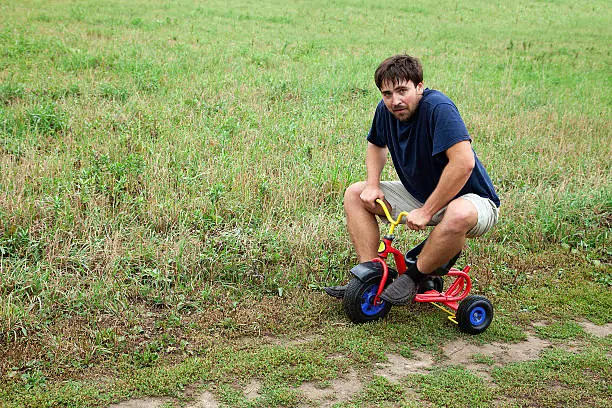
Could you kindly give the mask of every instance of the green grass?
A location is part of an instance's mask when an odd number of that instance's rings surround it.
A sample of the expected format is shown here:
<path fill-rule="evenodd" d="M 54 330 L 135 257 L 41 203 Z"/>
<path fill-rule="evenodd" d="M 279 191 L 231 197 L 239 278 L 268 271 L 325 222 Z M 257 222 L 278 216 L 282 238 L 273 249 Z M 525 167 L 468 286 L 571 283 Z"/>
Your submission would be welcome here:
<path fill-rule="evenodd" d="M 595 347 L 578 354 L 556 349 L 543 354 L 540 360 L 512 365 L 494 370 L 493 375 L 495 379 L 504 378 L 499 383 L 502 388 L 501 392 L 506 396 L 513 397 L 521 401 L 528 401 L 536 406 L 554 406 L 560 404 L 567 406 L 605 406 L 609 400 L 609 358 L 601 354 L 601 350 Z"/>
<path fill-rule="evenodd" d="M 428 375 L 412 376 L 407 380 L 409 384 L 416 387 L 422 394 L 424 398 L 436 404 L 436 406 L 465 406 L 484 407 L 489 406 L 493 398 L 493 394 L 482 379 L 465 369 L 458 367 L 449 367 L 451 368 L 437 370 Z"/>
<path fill-rule="evenodd" d="M 427 307 L 393 309 L 386 322 L 356 327 L 348 324 L 340 306 L 319 294 L 318 288 L 343 281 L 356 259 L 346 233 L 342 209 L 343 189 L 365 176 L 365 138 L 379 94 L 372 75 L 382 58 L 405 51 L 423 59 L 426 86 L 442 90 L 456 102 L 474 140 L 473 144 L 495 183 L 502 200 L 501 221 L 493 232 L 471 242 L 461 262 L 473 265 L 475 290 L 492 299 L 497 317 L 488 331 L 470 342 L 521 341 L 529 330 L 559 348 L 536 361 L 494 369 L 494 388 L 464 367 L 444 368 L 401 382 L 417 391 L 423 404 L 439 400 L 447 385 L 466 380 L 478 393 L 459 391 L 454 397 L 464 405 L 552 406 L 563 401 L 601 407 L 609 394 L 609 343 L 601 340 L 582 353 L 564 354 L 564 344 L 592 341 L 575 322 L 586 319 L 598 324 L 612 323 L 610 117 L 611 11 L 606 1 L 439 2 L 431 4 L 357 2 L 207 1 L 0 1 L 0 231 L 0 406 L 95 406 L 138 395 L 165 395 L 181 400 L 185 387 L 202 382 L 227 406 L 296 406 L 301 400 L 293 388 L 305 381 L 327 382 L 353 367 L 363 373 L 366 386 L 346 406 L 367 406 L 379 400 L 411 407 L 410 394 L 367 374 L 370 366 L 391 351 L 409 356 L 418 350 L 440 356 L 440 346 L 462 335 L 437 311 Z M 267 374 L 279 383 L 266 382 L 258 401 L 247 400 L 239 389 L 247 377 L 266 379 Z M 269 345 L 270 338 L 311 340 L 285 349 Z M 513 386 L 514 376 L 532 380 L 532 394 L 523 394 Z M 421 237 L 401 232 L 401 242 L 407 247 Z M 551 380 L 575 365 L 576 377 Z M 223 369 L 212 356 L 234 357 Z M 254 343 L 250 349 L 239 349 L 244 338 Z M 537 321 L 552 322 L 547 327 L 531 327 Z M 383 177 L 395 177 L 390 165 Z"/>

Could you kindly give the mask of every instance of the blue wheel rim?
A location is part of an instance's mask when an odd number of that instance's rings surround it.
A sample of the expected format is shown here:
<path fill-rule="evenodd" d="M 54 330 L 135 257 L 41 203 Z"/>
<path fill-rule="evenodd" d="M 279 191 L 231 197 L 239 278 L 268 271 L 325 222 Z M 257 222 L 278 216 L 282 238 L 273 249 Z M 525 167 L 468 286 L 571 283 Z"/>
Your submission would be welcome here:
<path fill-rule="evenodd" d="M 482 307 L 478 306 L 478 307 L 473 308 L 470 312 L 469 316 L 470 322 L 473 326 L 477 326 L 482 324 L 486 321 L 487 315 L 487 314 L 486 310 Z"/>
<path fill-rule="evenodd" d="M 361 309 L 364 315 L 369 316 L 373 316 L 381 312 L 385 306 L 385 302 L 381 299 L 379 304 L 374 304 L 374 300 L 376 296 L 378 288 L 378 285 L 375 284 L 368 287 L 364 292 L 361 298 Z"/>

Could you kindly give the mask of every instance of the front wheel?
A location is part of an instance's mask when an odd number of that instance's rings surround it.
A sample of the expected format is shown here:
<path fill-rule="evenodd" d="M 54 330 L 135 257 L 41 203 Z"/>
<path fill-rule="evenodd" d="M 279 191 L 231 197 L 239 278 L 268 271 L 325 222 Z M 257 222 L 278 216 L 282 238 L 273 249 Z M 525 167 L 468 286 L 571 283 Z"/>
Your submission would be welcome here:
<path fill-rule="evenodd" d="M 489 326 L 493 318 L 493 307 L 491 303 L 486 297 L 477 295 L 470 295 L 460 302 L 456 315 L 457 322 L 460 330 L 469 334 L 479 334 L 486 330 Z"/>
<path fill-rule="evenodd" d="M 370 279 L 366 282 L 363 282 L 357 278 L 353 278 L 348 284 L 343 300 L 343 305 L 346 313 L 353 323 L 363 323 L 380 319 L 386 316 L 392 305 L 380 298 L 379 303 L 375 304 L 374 302 L 380 282 L 380 277 Z"/>

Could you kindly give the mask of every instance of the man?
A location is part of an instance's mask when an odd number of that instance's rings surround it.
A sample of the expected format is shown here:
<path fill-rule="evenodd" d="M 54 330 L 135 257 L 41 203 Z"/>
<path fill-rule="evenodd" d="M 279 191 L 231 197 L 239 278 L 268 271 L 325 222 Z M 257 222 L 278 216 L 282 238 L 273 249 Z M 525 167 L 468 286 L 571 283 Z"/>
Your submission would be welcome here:
<path fill-rule="evenodd" d="M 408 213 L 405 222 L 410 229 L 417 231 L 423 230 L 428 226 L 434 226 L 416 262 L 386 288 L 381 297 L 393 305 L 403 305 L 412 301 L 421 282 L 457 255 L 465 245 L 466 238 L 479 236 L 490 230 L 497 222 L 500 203 L 490 178 L 472 148 L 469 133 L 454 103 L 442 93 L 424 87 L 422 66 L 417 58 L 406 55 L 397 55 L 384 60 L 375 72 L 375 82 L 383 97 L 376 109 L 371 129 L 367 137 L 366 165 L 367 179 L 348 187 L 343 198 L 349 234 L 360 262 L 366 262 L 376 257 L 380 234 L 376 216 L 385 214 L 375 200 L 381 198 L 390 209 L 395 219 L 402 210 Z M 389 154 L 400 181 L 381 181 L 380 176 Z M 345 285 L 324 288 L 329 295 L 340 298 L 344 295 Z"/>

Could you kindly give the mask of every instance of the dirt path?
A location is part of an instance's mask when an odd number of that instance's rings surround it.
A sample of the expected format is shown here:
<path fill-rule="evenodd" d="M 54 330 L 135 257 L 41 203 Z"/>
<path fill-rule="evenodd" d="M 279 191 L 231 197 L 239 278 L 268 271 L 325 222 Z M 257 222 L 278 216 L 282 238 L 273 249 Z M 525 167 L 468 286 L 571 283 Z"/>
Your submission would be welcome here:
<path fill-rule="evenodd" d="M 376 364 L 373 374 L 384 377 L 393 382 L 397 382 L 409 374 L 419 373 L 425 374 L 433 367 L 441 367 L 453 365 L 461 365 L 487 381 L 491 380 L 489 373 L 491 366 L 503 366 L 511 363 L 537 359 L 543 350 L 552 346 L 548 341 L 529 335 L 525 341 L 512 344 L 498 342 L 482 345 L 474 345 L 462 340 L 453 341 L 443 348 L 445 358 L 442 362 L 434 362 L 433 356 L 416 350 L 413 358 L 406 358 L 396 354 L 386 354 L 388 362 Z M 340 377 L 330 381 L 329 386 L 322 388 L 316 383 L 310 382 L 303 383 L 298 389 L 310 402 L 308 406 L 326 408 L 342 402 L 348 401 L 364 387 L 358 372 L 351 370 Z M 169 399 L 153 398 L 134 399 L 113 405 L 109 408 L 159 408 Z M 185 406 L 188 408 L 216 408 L 220 406 L 212 393 L 207 391 L 198 395 L 192 403 Z M 587 333 L 600 337 L 605 337 L 612 334 L 612 323 L 600 326 L 584 321 L 579 323 Z M 258 397 L 261 384 L 260 380 L 252 379 L 243 391 L 246 397 L 251 400 Z M 487 364 L 477 362 L 487 360 Z"/>

